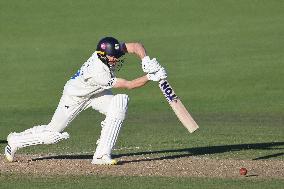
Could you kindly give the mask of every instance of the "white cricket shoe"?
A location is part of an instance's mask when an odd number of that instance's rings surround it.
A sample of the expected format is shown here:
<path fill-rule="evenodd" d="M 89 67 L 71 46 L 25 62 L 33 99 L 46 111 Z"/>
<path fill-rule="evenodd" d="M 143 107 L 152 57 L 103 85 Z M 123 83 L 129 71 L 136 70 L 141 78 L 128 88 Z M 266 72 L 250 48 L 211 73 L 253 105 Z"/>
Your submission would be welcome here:
<path fill-rule="evenodd" d="M 113 159 L 110 159 L 112 158 L 108 155 L 104 155 L 100 158 L 98 158 L 94 157 L 91 163 L 93 164 L 100 165 L 116 165 L 117 163 L 117 161 Z"/>
<path fill-rule="evenodd" d="M 13 145 L 12 141 L 13 135 L 17 135 L 17 133 L 10 133 L 7 138 L 8 144 L 5 148 L 5 153 L 6 159 L 10 162 L 12 162 L 14 159 L 15 152 L 16 152 L 18 148 L 14 145 Z"/>

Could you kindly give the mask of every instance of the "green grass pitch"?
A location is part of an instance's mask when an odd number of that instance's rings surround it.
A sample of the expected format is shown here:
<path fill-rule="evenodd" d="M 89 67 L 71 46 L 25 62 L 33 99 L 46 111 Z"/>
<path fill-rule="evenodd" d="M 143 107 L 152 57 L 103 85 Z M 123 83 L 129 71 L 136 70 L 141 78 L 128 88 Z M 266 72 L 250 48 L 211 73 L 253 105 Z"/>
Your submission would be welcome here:
<path fill-rule="evenodd" d="M 114 153 L 127 153 L 158 150 L 165 151 L 165 155 L 179 155 L 184 152 L 175 149 L 194 149 L 191 155 L 209 158 L 258 159 L 283 160 L 284 134 L 284 105 L 283 101 L 284 93 L 283 85 L 284 77 L 284 46 L 283 41 L 284 25 L 283 0 L 171 0 L 167 1 L 155 0 L 140 1 L 136 0 L 109 1 L 41 0 L 0 0 L 0 148 L 4 149 L 6 137 L 11 131 L 21 131 L 35 125 L 48 123 L 57 105 L 65 83 L 94 51 L 98 40 L 105 36 L 113 36 L 125 42 L 136 41 L 143 43 L 151 57 L 157 57 L 159 61 L 167 70 L 171 84 L 177 94 L 199 124 L 201 130 L 191 135 L 181 125 L 165 100 L 155 83 L 151 83 L 143 88 L 131 91 L 114 89 L 114 93 L 127 93 L 130 97 L 130 104 L 128 116 L 118 140 L 117 148 L 123 149 Z M 100 188 L 163 188 L 264 188 L 283 188 L 283 180 L 249 180 L 194 178 L 132 177 L 80 176 L 73 178 L 62 177 L 54 178 L 30 178 L 24 175 L 9 175 L 0 173 L 0 188 L 56 188 L 67 188 L 91 188 L 95 186 Z M 23 154 L 43 153 L 74 154 L 94 152 L 96 140 L 99 135 L 102 115 L 92 110 L 87 110 L 74 120 L 66 130 L 71 135 L 70 139 L 59 144 L 24 149 L 19 152 Z M 125 64 L 117 75 L 127 79 L 132 79 L 143 74 L 137 57 L 127 55 Z"/>

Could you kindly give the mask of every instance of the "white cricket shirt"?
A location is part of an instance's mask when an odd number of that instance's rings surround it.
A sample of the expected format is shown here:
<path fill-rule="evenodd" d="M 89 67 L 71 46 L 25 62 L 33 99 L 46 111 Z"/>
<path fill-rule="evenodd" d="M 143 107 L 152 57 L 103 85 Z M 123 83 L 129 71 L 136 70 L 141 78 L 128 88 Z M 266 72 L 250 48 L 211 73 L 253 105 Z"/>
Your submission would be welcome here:
<path fill-rule="evenodd" d="M 92 55 L 82 66 L 72 78 L 65 84 L 63 94 L 64 94 L 81 97 L 87 97 L 87 98 L 95 94 L 102 92 L 103 90 L 112 88 L 115 84 L 116 82 L 116 78 L 113 71 L 110 70 L 108 66 L 103 63 L 98 57 L 96 50 Z"/>

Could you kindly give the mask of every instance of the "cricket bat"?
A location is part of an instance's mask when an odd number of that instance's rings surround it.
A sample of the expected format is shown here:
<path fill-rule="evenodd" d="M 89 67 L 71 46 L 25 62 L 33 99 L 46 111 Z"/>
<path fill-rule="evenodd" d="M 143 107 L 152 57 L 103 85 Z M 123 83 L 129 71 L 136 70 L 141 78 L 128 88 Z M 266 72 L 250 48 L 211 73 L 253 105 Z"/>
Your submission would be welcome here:
<path fill-rule="evenodd" d="M 182 103 L 181 101 L 175 93 L 173 89 L 167 80 L 160 80 L 159 82 L 159 86 L 164 95 L 167 100 L 178 118 L 185 128 L 191 133 L 192 133 L 198 129 L 199 127 L 190 114 Z"/>

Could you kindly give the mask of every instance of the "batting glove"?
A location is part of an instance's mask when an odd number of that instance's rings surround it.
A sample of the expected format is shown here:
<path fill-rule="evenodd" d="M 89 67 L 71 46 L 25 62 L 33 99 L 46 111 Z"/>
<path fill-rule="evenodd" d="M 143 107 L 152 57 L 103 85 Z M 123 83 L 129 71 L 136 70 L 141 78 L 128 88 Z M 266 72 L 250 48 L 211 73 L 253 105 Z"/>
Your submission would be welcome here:
<path fill-rule="evenodd" d="M 167 74 L 165 69 L 162 67 L 156 72 L 154 73 L 148 73 L 147 76 L 148 80 L 155 81 L 159 81 L 163 79 L 166 79 L 167 78 Z"/>
<path fill-rule="evenodd" d="M 157 72 L 160 68 L 161 70 L 161 67 L 159 63 L 156 58 L 151 59 L 149 58 L 151 57 L 147 56 L 143 58 L 141 63 L 142 69 L 145 73 L 152 73 Z"/>

